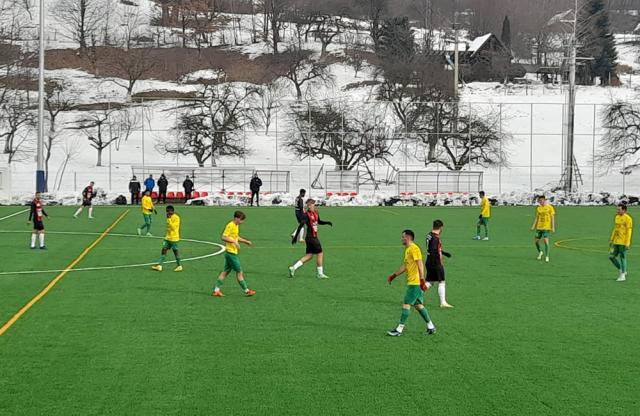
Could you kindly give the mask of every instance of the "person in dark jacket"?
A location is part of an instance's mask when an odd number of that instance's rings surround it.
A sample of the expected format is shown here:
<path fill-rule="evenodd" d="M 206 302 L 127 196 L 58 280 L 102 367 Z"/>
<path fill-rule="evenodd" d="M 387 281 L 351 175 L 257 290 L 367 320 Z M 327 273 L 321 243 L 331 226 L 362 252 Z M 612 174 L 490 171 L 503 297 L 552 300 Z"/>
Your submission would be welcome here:
<path fill-rule="evenodd" d="M 187 174 L 185 181 L 184 180 L 183 185 L 185 196 L 185 203 L 189 200 L 191 199 L 191 195 L 193 191 L 194 187 L 194 183 L 193 182 Z"/>
<path fill-rule="evenodd" d="M 164 204 L 166 204 L 167 190 L 169 182 L 164 174 L 161 174 L 160 178 L 158 179 L 157 183 L 159 190 L 158 197 L 156 203 L 160 203 L 161 198 Z"/>
<path fill-rule="evenodd" d="M 139 204 L 140 200 L 140 197 L 141 185 L 140 183 L 134 175 L 129 184 L 129 189 L 131 196 L 131 205 L 135 205 Z"/>
<path fill-rule="evenodd" d="M 298 224 L 291 235 L 292 239 L 293 239 L 297 232 L 300 225 L 304 223 L 305 219 L 304 205 L 305 205 L 304 199 L 306 195 L 306 190 L 301 188 L 299 194 L 295 200 L 295 216 Z M 299 242 L 304 242 L 304 227 L 300 229 L 299 236 Z"/>
<path fill-rule="evenodd" d="M 259 207 L 259 194 L 262 183 L 261 179 L 259 178 L 257 173 L 254 173 L 254 174 L 250 182 L 251 198 L 250 204 L 253 206 L 254 197 L 255 197 L 257 206 Z"/>
<path fill-rule="evenodd" d="M 148 178 L 144 181 L 145 190 L 150 192 L 151 193 L 152 193 L 155 186 L 155 180 L 154 180 L 152 175 L 150 174 Z"/>

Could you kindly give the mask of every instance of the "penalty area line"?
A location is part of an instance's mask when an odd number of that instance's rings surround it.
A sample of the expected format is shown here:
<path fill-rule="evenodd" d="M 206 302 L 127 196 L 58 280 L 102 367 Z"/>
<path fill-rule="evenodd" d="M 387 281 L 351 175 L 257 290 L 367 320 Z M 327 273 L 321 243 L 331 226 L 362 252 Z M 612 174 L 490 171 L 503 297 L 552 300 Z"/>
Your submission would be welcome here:
<path fill-rule="evenodd" d="M 94 242 L 83 250 L 81 254 L 74 260 L 60 273 L 41 291 L 34 297 L 14 315 L 0 328 L 0 337 L 4 335 L 17 321 L 48 293 L 49 293 L 56 284 L 65 277 L 67 273 L 86 257 L 125 217 L 129 213 L 128 209 L 121 214 L 120 214 L 112 224 L 104 230 Z"/>
<path fill-rule="evenodd" d="M 4 217 L 1 217 L 0 220 L 1 221 L 8 219 L 21 214 L 25 213 L 29 211 L 29 209 L 25 209 L 11 214 Z"/>

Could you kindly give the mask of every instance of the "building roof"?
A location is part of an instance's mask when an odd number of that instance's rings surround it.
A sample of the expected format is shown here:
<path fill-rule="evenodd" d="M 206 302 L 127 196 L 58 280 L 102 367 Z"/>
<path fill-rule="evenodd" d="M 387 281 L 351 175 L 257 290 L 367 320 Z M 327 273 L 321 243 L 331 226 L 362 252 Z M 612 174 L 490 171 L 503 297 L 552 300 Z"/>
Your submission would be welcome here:
<path fill-rule="evenodd" d="M 469 45 L 468 49 L 466 49 L 470 52 L 474 52 L 474 53 L 481 49 L 484 45 L 493 35 L 491 32 L 480 37 L 475 38 Z"/>

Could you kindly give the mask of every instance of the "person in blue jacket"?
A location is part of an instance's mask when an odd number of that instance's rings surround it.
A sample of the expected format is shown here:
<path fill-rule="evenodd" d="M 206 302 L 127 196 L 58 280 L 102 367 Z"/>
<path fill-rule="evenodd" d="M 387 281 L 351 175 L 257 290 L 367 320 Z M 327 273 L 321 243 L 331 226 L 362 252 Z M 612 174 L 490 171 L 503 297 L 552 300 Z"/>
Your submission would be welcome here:
<path fill-rule="evenodd" d="M 150 174 L 148 178 L 144 181 L 144 185 L 146 189 L 146 191 L 153 192 L 153 190 L 155 186 L 156 183 L 151 174 Z"/>

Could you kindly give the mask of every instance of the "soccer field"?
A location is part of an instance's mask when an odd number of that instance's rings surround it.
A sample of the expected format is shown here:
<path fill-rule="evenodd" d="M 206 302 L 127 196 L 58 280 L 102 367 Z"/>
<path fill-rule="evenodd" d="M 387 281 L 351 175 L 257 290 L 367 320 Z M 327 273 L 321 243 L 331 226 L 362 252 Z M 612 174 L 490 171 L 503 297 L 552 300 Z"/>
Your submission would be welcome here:
<path fill-rule="evenodd" d="M 305 252 L 303 244 L 292 248 L 288 236 L 296 224 L 292 209 L 246 208 L 247 220 L 240 233 L 254 242 L 240 253 L 249 286 L 257 291 L 256 297 L 245 298 L 233 278 L 226 281 L 224 298 L 211 298 L 211 288 L 223 264 L 222 255 L 214 256 L 223 226 L 231 219 L 234 208 L 178 207 L 182 222 L 182 258 L 187 258 L 183 274 L 168 266 L 162 274 L 140 265 L 157 261 L 162 239 L 134 235 L 143 218 L 134 207 L 73 268 L 86 271 L 70 271 L 0 337 L 0 414 L 95 415 L 300 414 L 595 415 L 637 415 L 640 410 L 638 383 L 640 376 L 640 255 L 631 247 L 628 282 L 616 283 L 617 273 L 606 256 L 615 207 L 557 207 L 558 232 L 551 237 L 565 248 L 551 247 L 551 263 L 537 262 L 530 229 L 535 208 L 495 207 L 491 223 L 491 241 L 472 241 L 478 208 L 320 208 L 322 219 L 333 221 L 334 227 L 320 227 L 320 237 L 325 248 L 325 271 L 332 279 L 316 280 L 314 264 L 306 264 L 291 280 L 286 268 Z M 28 212 L 0 220 L 0 325 L 4 324 L 87 249 L 127 210 L 122 207 L 96 207 L 94 220 L 71 218 L 74 207 L 48 207 L 47 251 L 29 250 Z M 401 230 L 411 227 L 424 250 L 424 236 L 435 218 L 444 220 L 443 245 L 454 257 L 447 261 L 447 296 L 454 309 L 439 309 L 435 287 L 425 297 L 438 333 L 426 337 L 422 320 L 413 310 L 402 338 L 390 338 L 384 333 L 397 325 L 405 286 L 402 276 L 390 287 L 385 279 L 402 261 Z M 164 236 L 164 217 L 154 216 L 154 236 Z M 20 211 L 25 207 L 0 207 L 0 219 Z M 640 210 L 631 207 L 630 214 L 640 220 Z"/>

